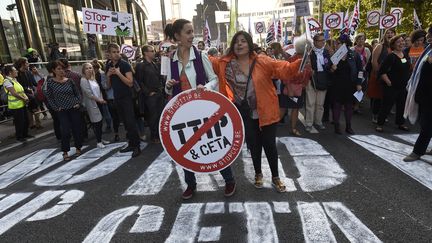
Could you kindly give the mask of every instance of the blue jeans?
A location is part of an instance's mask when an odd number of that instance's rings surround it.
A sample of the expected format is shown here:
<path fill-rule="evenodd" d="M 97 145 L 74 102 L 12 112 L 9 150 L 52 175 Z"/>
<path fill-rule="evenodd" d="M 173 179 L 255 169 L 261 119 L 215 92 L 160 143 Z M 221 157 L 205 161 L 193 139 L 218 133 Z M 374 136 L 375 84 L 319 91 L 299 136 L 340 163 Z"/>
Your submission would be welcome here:
<path fill-rule="evenodd" d="M 184 169 L 185 180 L 186 184 L 190 187 L 196 188 L 196 180 L 195 173 L 185 170 Z M 232 171 L 231 166 L 228 166 L 228 167 L 220 171 L 220 172 L 223 177 L 225 181 L 225 183 L 231 183 L 235 182 Z"/>

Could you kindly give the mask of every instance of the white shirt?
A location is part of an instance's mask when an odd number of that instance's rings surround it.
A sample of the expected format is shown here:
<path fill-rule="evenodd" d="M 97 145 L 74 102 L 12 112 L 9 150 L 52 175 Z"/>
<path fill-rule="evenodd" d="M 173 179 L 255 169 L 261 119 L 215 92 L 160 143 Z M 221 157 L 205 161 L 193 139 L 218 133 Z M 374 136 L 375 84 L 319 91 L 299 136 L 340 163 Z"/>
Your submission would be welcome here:
<path fill-rule="evenodd" d="M 216 75 L 213 70 L 212 65 L 206 54 L 202 53 L 201 57 L 206 75 L 208 79 L 208 83 L 204 86 L 208 89 L 213 90 L 219 90 L 218 79 Z M 189 60 L 184 69 L 186 75 L 190 83 L 191 88 L 194 89 L 197 87 L 196 80 L 196 73 L 193 62 L 196 58 L 195 54 L 191 46 L 190 51 Z M 178 55 L 176 50 L 173 57 L 173 61 L 179 61 L 177 62 L 179 73 L 183 68 L 183 63 L 179 60 Z M 171 68 L 168 68 L 167 80 L 171 80 Z M 165 86 L 166 93 L 170 95 L 172 94 L 172 89 L 168 90 Z"/>

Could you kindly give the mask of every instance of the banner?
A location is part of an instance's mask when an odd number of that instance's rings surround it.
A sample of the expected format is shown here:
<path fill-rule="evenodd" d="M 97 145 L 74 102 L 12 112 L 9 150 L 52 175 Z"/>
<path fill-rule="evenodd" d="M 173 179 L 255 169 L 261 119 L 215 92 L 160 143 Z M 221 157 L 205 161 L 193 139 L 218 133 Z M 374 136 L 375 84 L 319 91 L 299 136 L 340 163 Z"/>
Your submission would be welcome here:
<path fill-rule="evenodd" d="M 120 12 L 116 12 L 97 9 L 86 8 L 82 8 L 83 18 L 83 27 L 84 33 L 95 34 L 108 35 L 112 36 L 133 37 L 133 22 L 132 14 Z"/>
<path fill-rule="evenodd" d="M 342 29 L 343 26 L 344 14 L 343 12 L 339 12 L 335 13 L 326 13 L 324 14 L 323 23 L 323 30 L 338 29 Z"/>

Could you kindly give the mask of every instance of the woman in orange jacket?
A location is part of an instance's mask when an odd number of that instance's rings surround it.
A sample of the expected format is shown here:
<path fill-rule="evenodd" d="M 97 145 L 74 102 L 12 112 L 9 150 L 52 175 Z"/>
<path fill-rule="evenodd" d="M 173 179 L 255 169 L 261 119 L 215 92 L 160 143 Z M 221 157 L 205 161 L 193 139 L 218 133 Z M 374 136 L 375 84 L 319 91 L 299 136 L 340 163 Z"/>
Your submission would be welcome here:
<path fill-rule="evenodd" d="M 228 54 L 220 59 L 215 71 L 219 79 L 219 88 L 221 93 L 225 95 L 236 104 L 242 114 L 246 132 L 245 136 L 248 147 L 250 149 L 255 171 L 255 185 L 258 189 L 263 187 L 263 176 L 261 168 L 261 156 L 263 147 L 270 166 L 272 177 L 272 183 L 278 192 L 285 192 L 286 188 L 279 178 L 278 171 L 278 155 L 276 145 L 276 125 L 280 118 L 278 97 L 271 78 L 291 80 L 294 74 L 298 72 L 301 60 L 291 63 L 284 61 L 275 60 L 263 55 L 257 55 L 253 50 L 253 42 L 251 37 L 246 31 L 239 31 L 233 37 Z"/>

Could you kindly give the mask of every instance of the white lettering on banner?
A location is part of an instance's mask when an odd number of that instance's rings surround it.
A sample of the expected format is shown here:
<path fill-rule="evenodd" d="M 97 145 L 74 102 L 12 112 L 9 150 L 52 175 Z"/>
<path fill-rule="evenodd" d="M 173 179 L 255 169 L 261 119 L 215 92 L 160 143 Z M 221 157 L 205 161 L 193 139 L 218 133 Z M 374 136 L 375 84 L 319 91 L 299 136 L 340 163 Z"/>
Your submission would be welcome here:
<path fill-rule="evenodd" d="M 198 223 L 200 219 L 202 209 L 204 204 L 202 203 L 193 203 L 191 204 L 182 204 L 180 208 L 175 221 L 171 232 L 165 243 L 171 243 L 181 242 L 185 243 L 190 242 L 194 242 L 199 229 Z"/>
<path fill-rule="evenodd" d="M 66 192 L 59 198 L 63 199 L 60 201 L 54 206 L 53 207 L 37 213 L 30 218 L 29 218 L 25 221 L 37 221 L 50 219 L 60 215 L 64 213 L 65 212 L 84 196 L 85 193 L 83 191 L 75 190 L 71 190 Z"/>
<path fill-rule="evenodd" d="M 278 237 L 275 225 L 271 208 L 269 204 L 265 202 L 257 202 L 259 203 L 251 202 L 245 202 L 244 205 L 247 217 L 248 238 L 248 242 L 254 243 L 269 242 L 278 242 Z"/>
<path fill-rule="evenodd" d="M 155 232 L 159 231 L 160 228 L 162 224 L 164 217 L 165 214 L 164 209 L 158 206 L 149 205 L 146 205 L 142 206 L 138 213 L 139 216 L 135 223 L 132 227 L 129 232 L 132 233 L 136 233 Z"/>
<path fill-rule="evenodd" d="M 7 231 L 15 225 L 23 220 L 32 214 L 57 197 L 65 192 L 64 190 L 58 190 L 56 191 L 46 191 L 41 194 L 29 202 L 10 213 L 0 219 L 0 236 Z"/>
<path fill-rule="evenodd" d="M 131 152 L 120 154 L 122 153 L 117 153 L 111 157 L 95 165 L 90 169 L 82 174 L 78 175 L 73 175 L 80 171 L 114 150 L 119 148 L 125 145 L 125 143 L 116 143 L 114 144 L 110 144 L 102 149 L 97 148 L 93 149 L 74 160 L 73 160 L 38 179 L 33 183 L 39 186 L 54 186 L 74 184 L 85 182 L 99 178 L 112 172 L 131 159 Z M 143 148 L 148 145 L 144 143 L 140 145 Z"/>
<path fill-rule="evenodd" d="M 320 145 L 316 142 L 310 139 L 289 137 L 282 137 L 277 140 L 285 145 L 290 154 L 293 158 L 301 176 L 296 179 L 303 191 L 308 192 L 327 190 L 341 184 L 346 180 L 347 176 L 344 170 L 339 165 L 335 159 Z"/>
<path fill-rule="evenodd" d="M 324 211 L 318 202 L 309 203 L 305 202 L 298 202 L 298 209 L 303 227 L 303 233 L 306 243 L 313 242 L 336 242 L 336 240 L 329 223 L 327 219 Z"/>
<path fill-rule="evenodd" d="M 98 34 L 116 36 L 133 37 L 133 18 L 132 14 L 98 9 L 82 8 L 83 18 L 83 27 L 84 33 Z"/>
<path fill-rule="evenodd" d="M 84 240 L 83 243 L 106 242 L 110 242 L 110 241 L 116 232 L 117 229 L 120 225 L 127 217 L 132 215 L 138 210 L 139 206 L 132 206 L 125 208 L 119 209 L 109 214 L 100 220 L 98 223 Z"/>
<path fill-rule="evenodd" d="M 333 222 L 337 225 L 347 238 L 350 242 L 355 243 L 367 242 L 374 243 L 380 243 L 382 242 L 370 229 L 363 225 L 359 219 L 348 209 L 340 202 L 324 202 L 323 205 L 325 210 L 327 214 Z"/>
<path fill-rule="evenodd" d="M 162 152 L 151 164 L 139 178 L 123 193 L 123 196 L 138 195 L 155 195 L 159 193 L 169 178 L 173 170 L 173 165 L 168 156 L 165 152 Z"/>
<path fill-rule="evenodd" d="M 29 197 L 32 193 L 14 193 L 6 197 L 0 201 L 0 213 L 1 213 L 5 211 L 16 204 L 25 199 Z"/>
<path fill-rule="evenodd" d="M 411 177 L 419 182 L 431 190 L 432 190 L 432 165 L 420 160 L 408 163 L 404 162 L 403 159 L 406 155 L 410 154 L 412 150 L 412 146 L 396 142 L 383 138 L 373 135 L 354 135 L 349 137 L 352 141 L 366 149 L 389 163 Z"/>

